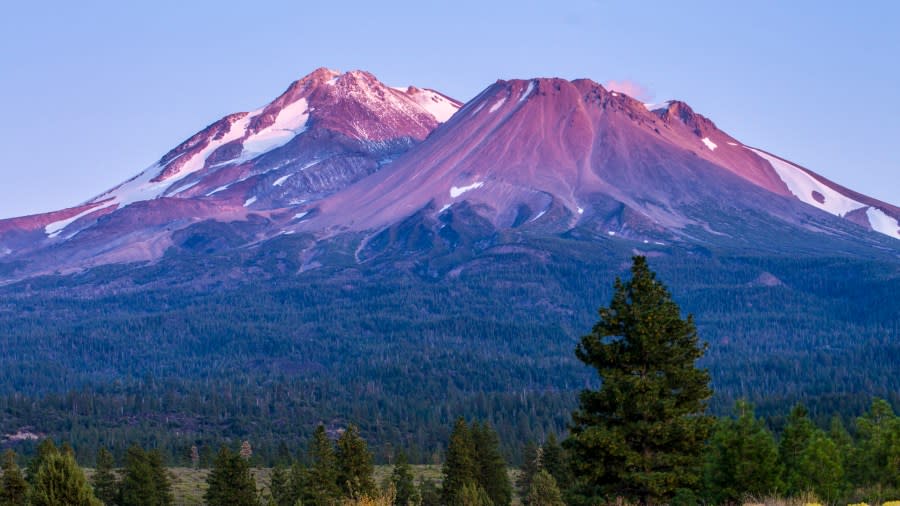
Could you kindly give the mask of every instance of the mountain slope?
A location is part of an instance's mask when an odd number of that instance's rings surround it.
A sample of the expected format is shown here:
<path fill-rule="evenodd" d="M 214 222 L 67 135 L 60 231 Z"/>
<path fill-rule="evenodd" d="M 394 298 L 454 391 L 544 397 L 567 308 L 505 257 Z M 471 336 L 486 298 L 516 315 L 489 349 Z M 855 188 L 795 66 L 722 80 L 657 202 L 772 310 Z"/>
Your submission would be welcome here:
<path fill-rule="evenodd" d="M 608 91 L 589 80 L 536 79 L 527 81 L 501 81 L 485 90 L 423 144 L 407 153 L 388 168 L 322 201 L 308 205 L 308 212 L 317 215 L 296 228 L 307 231 L 380 229 L 428 207 L 437 215 L 464 201 L 476 206 L 499 229 L 527 224 L 560 233 L 591 219 L 610 233 L 625 233 L 641 238 L 678 234 L 690 225 L 708 229 L 710 208 L 697 208 L 707 204 L 756 210 L 799 226 L 808 226 L 807 214 L 817 214 L 805 206 L 792 205 L 796 200 L 898 239 L 900 209 L 847 190 L 815 174 L 759 150 L 745 147 L 684 104 L 674 101 L 659 109 L 650 108 L 624 95 Z M 620 216 L 624 208 L 631 216 Z"/>
<path fill-rule="evenodd" d="M 35 251 L 43 252 L 32 270 L 80 267 L 113 262 L 125 262 L 158 258 L 172 243 L 171 232 L 202 220 L 248 220 L 253 211 L 287 207 L 323 197 L 375 171 L 423 139 L 460 106 L 458 102 L 432 90 L 415 88 L 399 89 L 387 87 L 370 74 L 358 70 L 342 74 L 326 69 L 319 69 L 294 83 L 271 103 L 254 111 L 231 114 L 217 121 L 164 155 L 159 161 L 130 180 L 77 207 L 49 213 L 0 221 L 0 251 L 7 257 L 32 257 Z"/>
<path fill-rule="evenodd" d="M 770 246 L 773 236 L 791 237 L 791 230 L 802 230 L 895 250 L 896 243 L 865 233 L 870 230 L 900 240 L 900 209 L 842 187 L 802 167 L 737 141 L 681 101 L 650 106 L 588 80 L 543 79 L 498 81 L 461 108 L 459 103 L 433 90 L 389 88 L 364 71 L 340 73 L 321 68 L 293 84 L 273 102 L 255 111 L 228 115 L 182 143 L 141 174 L 80 206 L 52 213 L 0 221 L 0 268 L 8 281 L 50 272 L 72 272 L 104 264 L 159 260 L 172 250 L 197 247 L 190 230 L 212 220 L 227 225 L 231 239 L 217 242 L 223 248 L 247 247 L 293 233 L 312 234 L 307 257 L 334 250 L 332 239 L 358 253 L 385 230 L 415 227 L 431 238 L 457 233 L 453 227 L 442 232 L 454 213 L 485 221 L 483 233 L 514 230 L 538 236 L 583 233 L 648 243 L 697 245 L 728 242 L 737 247 Z M 456 239 L 427 240 L 452 245 Z"/>
<path fill-rule="evenodd" d="M 900 242 L 890 236 L 898 208 L 853 192 L 756 148 L 748 148 L 679 101 L 650 107 L 587 80 L 497 81 L 451 117 L 458 104 L 435 92 L 384 87 L 368 74 L 318 71 L 297 83 L 269 107 L 224 118 L 172 151 L 139 177 L 73 209 L 0 222 L 0 368 L 0 435 L 31 432 L 80 437 L 96 444 L 96 434 L 112 434 L 123 446 L 152 434 L 172 457 L 193 445 L 216 446 L 223 439 L 250 440 L 263 460 L 281 444 L 300 445 L 304 427 L 357 423 L 383 456 L 405 447 L 422 462 L 441 451 L 447 428 L 457 416 L 486 419 L 500 429 L 507 452 L 564 429 L 578 391 L 595 380 L 595 373 L 576 361 L 571 350 L 596 319 L 596 306 L 608 303 L 614 278 L 627 274 L 631 255 L 645 255 L 684 310 L 695 315 L 716 391 L 711 408 L 724 413 L 741 397 L 771 411 L 803 400 L 813 411 L 852 413 L 872 395 L 895 396 L 900 384 L 894 365 L 900 358 Z"/>

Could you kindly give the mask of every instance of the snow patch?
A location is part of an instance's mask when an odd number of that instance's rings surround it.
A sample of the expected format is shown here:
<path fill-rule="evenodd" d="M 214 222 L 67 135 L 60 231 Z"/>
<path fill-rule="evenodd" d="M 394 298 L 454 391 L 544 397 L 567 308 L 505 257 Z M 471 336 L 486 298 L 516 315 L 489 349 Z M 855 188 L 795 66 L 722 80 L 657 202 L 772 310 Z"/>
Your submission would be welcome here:
<path fill-rule="evenodd" d="M 281 186 L 294 174 L 289 174 L 278 178 L 273 182 L 273 186 Z"/>
<path fill-rule="evenodd" d="M 544 210 L 542 211 L 530 220 L 529 221 L 533 222 L 537 220 L 546 214 L 546 210 Z"/>
<path fill-rule="evenodd" d="M 239 163 L 249 160 L 286 144 L 299 134 L 306 130 L 309 117 L 309 107 L 306 99 L 302 98 L 281 109 L 271 125 L 250 136 L 243 140 L 243 150 L 240 156 L 228 163 Z"/>
<path fill-rule="evenodd" d="M 489 110 L 490 113 L 492 113 L 499 109 L 505 102 L 507 97 L 502 97 L 502 98 L 497 101 L 497 102 L 493 104 Z"/>
<path fill-rule="evenodd" d="M 447 122 L 459 109 L 460 106 L 440 94 L 429 90 L 422 90 L 412 95 L 412 99 L 421 106 L 424 110 L 430 114 L 440 123 Z"/>
<path fill-rule="evenodd" d="M 252 196 L 254 197 L 251 197 L 244 202 L 243 207 L 248 207 L 257 201 L 257 197 L 256 196 Z"/>
<path fill-rule="evenodd" d="M 107 204 L 99 207 L 93 207 L 77 214 L 69 218 L 47 224 L 44 229 L 46 235 L 51 238 L 55 238 L 68 226 L 74 222 L 92 213 L 109 207 L 115 204 L 111 202 Z"/>
<path fill-rule="evenodd" d="M 644 107 L 649 111 L 655 111 L 669 108 L 671 101 L 666 101 L 659 103 L 643 103 Z"/>
<path fill-rule="evenodd" d="M 477 189 L 483 186 L 484 182 L 482 181 L 478 181 L 467 186 L 461 187 L 457 187 L 455 186 L 450 189 L 450 195 L 452 198 L 456 198 L 465 193 L 469 191 Z"/>
<path fill-rule="evenodd" d="M 728 141 L 730 142 L 727 142 L 728 145 L 733 146 L 739 146 L 739 144 L 732 142 Z"/>
<path fill-rule="evenodd" d="M 176 173 L 161 181 L 152 181 L 159 175 L 172 163 L 186 155 L 182 154 L 163 164 L 155 163 L 130 180 L 104 193 L 89 202 L 95 203 L 112 198 L 110 205 L 116 205 L 119 209 L 135 202 L 156 199 L 163 195 L 168 189 L 172 188 L 187 176 L 204 168 L 208 157 L 217 149 L 223 145 L 242 138 L 245 134 L 253 113 L 249 113 L 234 121 L 230 126 L 228 132 L 223 134 L 218 138 L 211 137 L 206 146 L 187 160 Z"/>
<path fill-rule="evenodd" d="M 900 239 L 900 222 L 885 213 L 881 210 L 870 206 L 866 211 L 869 223 L 873 230 L 890 236 L 895 238 Z"/>
<path fill-rule="evenodd" d="M 817 180 L 805 171 L 790 163 L 762 151 L 747 147 L 752 151 L 770 163 L 770 164 L 793 195 L 803 202 L 837 216 L 843 217 L 850 212 L 866 206 L 838 192 Z M 818 193 L 824 198 L 821 203 L 813 196 L 813 191 Z"/>
<path fill-rule="evenodd" d="M 206 194 L 206 196 L 211 196 L 215 194 L 228 189 L 231 185 L 232 184 L 226 184 L 228 185 L 221 186 L 217 188 Z"/>
<path fill-rule="evenodd" d="M 609 231 L 606 233 L 610 236 L 615 236 L 616 234 L 616 232 L 614 231 Z"/>
<path fill-rule="evenodd" d="M 584 209 L 580 207 L 577 207 L 577 213 L 580 215 L 584 213 Z"/>
<path fill-rule="evenodd" d="M 298 220 L 303 218 L 310 213 L 308 211 L 305 211 L 295 214 L 292 220 Z"/>
<path fill-rule="evenodd" d="M 169 195 L 173 196 L 177 195 L 197 185 L 200 181 L 199 179 L 189 184 L 178 189 L 174 192 Z"/>
<path fill-rule="evenodd" d="M 702 142 L 712 151 L 713 151 L 719 146 L 712 141 L 707 137 L 703 137 Z"/>
<path fill-rule="evenodd" d="M 439 214 L 451 208 L 452 204 L 445 204 L 438 212 Z"/>
<path fill-rule="evenodd" d="M 527 87 L 519 99 L 518 102 L 522 102 L 523 101 L 530 95 L 533 90 L 535 86 L 535 82 L 534 81 L 530 81 Z"/>

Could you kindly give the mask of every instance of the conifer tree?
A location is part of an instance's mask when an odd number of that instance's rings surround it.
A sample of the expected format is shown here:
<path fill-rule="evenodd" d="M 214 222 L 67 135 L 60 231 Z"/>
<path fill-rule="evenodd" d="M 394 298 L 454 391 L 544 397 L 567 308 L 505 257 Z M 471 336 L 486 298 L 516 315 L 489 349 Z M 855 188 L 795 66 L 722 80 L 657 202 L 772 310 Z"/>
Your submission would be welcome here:
<path fill-rule="evenodd" d="M 276 463 L 281 466 L 290 467 L 294 460 L 290 449 L 283 440 L 279 441 L 276 453 Z"/>
<path fill-rule="evenodd" d="M 241 445 L 240 451 L 239 453 L 241 457 L 246 460 L 250 460 L 253 454 L 252 446 L 248 440 L 244 440 Z"/>
<path fill-rule="evenodd" d="M 208 488 L 204 497 L 207 506 L 259 506 L 259 500 L 257 494 L 255 481 L 251 475 L 249 465 L 246 460 L 241 457 L 239 453 L 233 453 L 223 446 L 217 456 L 207 479 Z"/>
<path fill-rule="evenodd" d="M 155 501 L 154 506 L 171 506 L 174 502 L 174 496 L 172 490 L 171 483 L 165 467 L 162 454 L 157 448 L 147 453 L 147 459 L 155 490 Z"/>
<path fill-rule="evenodd" d="M 0 481 L 0 506 L 18 506 L 25 505 L 27 500 L 29 490 L 29 486 L 16 462 L 16 454 L 10 449 L 4 453 L 1 467 L 2 471 L 2 481 Z"/>
<path fill-rule="evenodd" d="M 713 504 L 734 503 L 749 495 L 760 497 L 777 493 L 781 488 L 778 448 L 772 434 L 765 426 L 763 422 L 755 417 L 752 406 L 748 403 L 739 400 L 735 408 L 738 419 L 726 418 L 720 419 L 709 445 L 705 473 L 706 496 Z"/>
<path fill-rule="evenodd" d="M 338 440 L 336 456 L 338 467 L 338 483 L 345 498 L 374 497 L 376 492 L 373 474 L 374 474 L 373 457 L 365 441 L 360 436 L 358 430 L 354 425 L 350 424 Z"/>
<path fill-rule="evenodd" d="M 534 476 L 541 470 L 541 451 L 535 443 L 530 441 L 525 446 L 523 450 L 523 463 L 516 481 L 516 485 L 519 495 L 526 506 L 529 506 L 528 501 L 528 496 Z"/>
<path fill-rule="evenodd" d="M 272 471 L 269 488 L 273 506 L 293 506 L 297 498 L 292 498 L 289 475 L 281 465 L 276 465 Z"/>
<path fill-rule="evenodd" d="M 498 435 L 487 422 L 478 423 L 473 422 L 470 431 L 475 452 L 476 475 L 476 481 L 487 494 L 494 506 L 508 506 L 512 499 L 512 488 L 507 471 L 507 465 L 500 452 L 500 445 Z"/>
<path fill-rule="evenodd" d="M 834 442 L 840 457 L 840 461 L 844 474 L 844 479 L 843 488 L 847 489 L 850 485 L 852 477 L 852 471 L 851 469 L 856 450 L 853 439 L 846 428 L 840 416 L 836 415 L 832 417 L 828 434 L 829 439 Z"/>
<path fill-rule="evenodd" d="M 155 506 L 159 500 L 158 496 L 156 478 L 147 453 L 139 445 L 133 445 L 126 450 L 123 478 L 121 483 L 119 501 L 122 506 Z"/>
<path fill-rule="evenodd" d="M 529 490 L 523 502 L 531 506 L 565 506 L 559 489 L 556 481 L 548 471 L 542 469 L 534 476 Z"/>
<path fill-rule="evenodd" d="M 114 460 L 112 454 L 105 448 L 100 448 L 96 458 L 96 466 L 94 474 L 91 481 L 95 494 L 102 502 L 108 506 L 114 505 L 118 496 L 119 486 L 114 470 Z"/>
<path fill-rule="evenodd" d="M 711 395 L 708 371 L 695 367 L 705 350 L 698 340 L 692 316 L 682 319 L 679 308 L 648 266 L 645 257 L 635 256 L 631 269 L 631 279 L 625 282 L 617 278 L 611 306 L 599 308 L 600 319 L 590 334 L 583 337 L 576 350 L 578 359 L 597 370 L 601 383 L 599 390 L 586 390 L 581 393 L 579 409 L 573 413 L 570 436 L 565 445 L 570 453 L 580 496 L 593 502 L 619 496 L 645 504 L 666 502 L 680 488 L 696 488 L 699 484 L 701 456 L 713 422 L 705 413 L 706 403 Z"/>
<path fill-rule="evenodd" d="M 493 504 L 485 489 L 473 481 L 464 485 L 454 499 L 457 506 L 493 506 Z"/>
<path fill-rule="evenodd" d="M 816 429 L 808 416 L 808 412 L 802 404 L 798 404 L 791 411 L 779 445 L 779 455 L 785 474 L 784 480 L 787 492 L 793 494 L 807 491 L 809 484 L 805 482 L 799 467 L 800 461 Z"/>
<path fill-rule="evenodd" d="M 405 452 L 401 450 L 396 453 L 395 464 L 391 475 L 390 480 L 395 490 L 395 495 L 394 506 L 417 506 L 420 502 L 419 493 L 415 485 L 411 469 Z"/>
<path fill-rule="evenodd" d="M 568 483 L 570 480 L 569 464 L 564 450 L 558 441 L 555 434 L 550 433 L 541 449 L 541 467 L 547 471 L 554 479 L 557 484 L 562 483 Z"/>
<path fill-rule="evenodd" d="M 81 469 L 76 462 L 74 456 L 71 452 L 65 451 L 45 454 L 36 474 L 32 491 L 31 506 L 102 506 L 102 502 L 96 498 Z"/>
<path fill-rule="evenodd" d="M 288 480 L 289 492 L 288 496 L 290 500 L 288 501 L 290 506 L 294 506 L 295 502 L 309 501 L 309 494 L 306 494 L 308 478 L 308 471 L 303 465 L 298 462 L 293 462 L 290 469 Z"/>
<path fill-rule="evenodd" d="M 900 420 L 895 414 L 889 403 L 882 399 L 874 399 L 869 411 L 864 416 L 857 418 L 856 425 L 859 443 L 854 456 L 853 475 L 857 484 L 864 485 L 896 486 L 900 485 L 900 473 L 896 472 L 900 464 Z"/>
<path fill-rule="evenodd" d="M 433 479 L 420 478 L 418 486 L 421 502 L 421 506 L 442 506 L 442 491 L 435 483 Z"/>
<path fill-rule="evenodd" d="M 457 419 L 451 434 L 446 457 L 442 469 L 443 478 L 441 492 L 441 502 L 446 505 L 457 505 L 464 486 L 477 484 L 476 480 L 477 464 L 475 458 L 475 450 L 472 436 L 469 426 L 463 417 Z"/>
<path fill-rule="evenodd" d="M 310 465 L 306 473 L 306 481 L 304 491 L 305 498 L 303 503 L 312 506 L 329 506 L 341 496 L 341 490 L 338 486 L 338 468 L 333 444 L 326 434 L 324 426 L 320 424 L 316 429 L 310 442 L 308 453 Z"/>
<path fill-rule="evenodd" d="M 46 438 L 38 444 L 35 454 L 29 463 L 27 468 L 26 479 L 31 486 L 34 486 L 38 471 L 42 463 L 50 456 L 59 453 L 59 451 L 52 439 Z"/>
<path fill-rule="evenodd" d="M 820 498 L 830 503 L 834 503 L 843 495 L 845 487 L 845 477 L 841 455 L 837 445 L 821 431 L 817 430 L 812 434 L 797 463 L 797 475 L 803 487 L 800 491 L 812 491 Z"/>

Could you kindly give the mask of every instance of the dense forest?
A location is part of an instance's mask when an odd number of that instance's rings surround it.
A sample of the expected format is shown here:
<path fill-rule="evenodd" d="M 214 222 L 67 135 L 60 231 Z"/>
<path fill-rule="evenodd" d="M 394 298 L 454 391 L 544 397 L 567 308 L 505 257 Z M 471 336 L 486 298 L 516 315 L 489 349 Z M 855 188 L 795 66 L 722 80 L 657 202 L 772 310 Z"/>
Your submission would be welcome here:
<path fill-rule="evenodd" d="M 609 504 L 673 505 L 732 504 L 774 497 L 793 497 L 809 503 L 859 501 L 882 503 L 900 493 L 900 419 L 886 401 L 875 398 L 867 412 L 853 420 L 849 431 L 836 413 L 826 428 L 815 425 L 804 405 L 793 406 L 777 439 L 749 402 L 738 400 L 731 415 L 717 418 L 707 415 L 707 403 L 712 394 L 709 371 L 696 365 L 709 346 L 699 340 L 693 317 L 682 318 L 680 309 L 641 256 L 635 257 L 630 280 L 616 280 L 612 302 L 599 310 L 599 321 L 580 340 L 575 351 L 576 358 L 594 370 L 600 385 L 580 391 L 576 409 L 567 415 L 569 435 L 560 443 L 552 433 L 538 446 L 532 442 L 524 445 L 514 488 L 496 429 L 489 423 L 456 419 L 445 443 L 440 484 L 427 480 L 414 481 L 405 450 L 395 450 L 392 474 L 379 485 L 374 479 L 374 456 L 354 423 L 333 431 L 318 423 L 303 450 L 284 447 L 264 488 L 250 473 L 251 463 L 259 464 L 249 440 L 234 451 L 223 445 L 211 462 L 204 463 L 196 446 L 189 448 L 189 466 L 211 465 L 203 497 L 209 506 L 373 505 L 472 506 L 511 506 L 515 495 L 524 506 L 549 506 Z M 175 503 L 163 452 L 133 444 L 117 460 L 104 446 L 98 449 L 90 483 L 77 463 L 74 450 L 67 442 L 59 449 L 51 439 L 43 439 L 22 473 L 16 453 L 9 449 L 3 457 L 0 505 L 167 506 Z"/>
<path fill-rule="evenodd" d="M 100 446 L 120 457 L 132 443 L 160 450 L 171 465 L 188 463 L 190 448 L 196 446 L 207 466 L 220 445 L 249 439 L 260 462 L 272 466 L 285 449 L 301 447 L 319 422 L 332 430 L 355 423 L 371 445 L 377 463 L 389 462 L 398 447 L 404 449 L 412 463 L 441 463 L 451 424 L 459 416 L 488 421 L 499 432 L 503 456 L 514 464 L 522 463 L 522 444 L 565 432 L 580 390 L 597 384 L 589 369 L 577 365 L 573 352 L 579 337 L 590 329 L 598 306 L 610 299 L 613 278 L 626 270 L 631 248 L 566 238 L 540 244 L 541 262 L 526 242 L 503 252 L 488 251 L 463 263 L 412 260 L 405 266 L 348 263 L 306 271 L 287 252 L 295 248 L 286 237 L 283 244 L 241 253 L 246 257 L 184 254 L 155 265 L 100 268 L 74 275 L 40 278 L 1 288 L 0 300 L 0 435 L 4 445 L 32 455 L 37 436 L 70 440 L 79 462 L 91 465 Z M 747 399 L 780 432 L 790 407 L 802 399 L 816 423 L 825 424 L 835 412 L 848 424 L 877 395 L 897 407 L 900 380 L 893 367 L 900 359 L 900 278 L 896 261 L 852 255 L 736 255 L 724 249 L 646 247 L 646 253 L 685 311 L 695 315 L 701 339 L 711 344 L 700 364 L 709 368 L 715 393 L 709 405 L 714 414 L 727 414 L 737 399 Z M 234 265 L 240 265 L 241 275 L 231 280 Z"/>

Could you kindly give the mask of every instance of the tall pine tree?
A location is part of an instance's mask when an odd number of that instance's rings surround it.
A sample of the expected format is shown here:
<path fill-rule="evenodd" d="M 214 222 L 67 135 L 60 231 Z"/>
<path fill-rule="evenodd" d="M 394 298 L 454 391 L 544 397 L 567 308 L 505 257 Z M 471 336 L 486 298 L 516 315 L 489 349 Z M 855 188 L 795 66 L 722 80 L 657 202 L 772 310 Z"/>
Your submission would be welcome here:
<path fill-rule="evenodd" d="M 162 480 L 166 477 L 159 474 L 165 470 L 161 469 L 161 462 L 156 462 L 156 457 L 153 458 L 138 445 L 133 445 L 126 450 L 124 472 L 120 488 L 120 496 L 119 501 L 122 506 L 150 506 L 171 505 L 173 501 L 170 490 Z"/>
<path fill-rule="evenodd" d="M 249 464 L 240 454 L 229 451 L 227 447 L 222 447 L 215 460 L 207 480 L 208 488 L 204 497 L 208 506 L 258 506 L 259 502 L 256 489 L 256 484 L 250 472 Z"/>
<path fill-rule="evenodd" d="M 147 459 L 155 490 L 155 501 L 154 506 L 171 506 L 174 502 L 174 497 L 169 477 L 164 463 L 162 454 L 159 449 L 154 449 L 147 453 Z"/>
<path fill-rule="evenodd" d="M 16 454 L 11 449 L 4 452 L 2 463 L 2 481 L 0 481 L 0 506 L 20 506 L 26 504 L 29 488 L 28 484 L 16 462 Z"/>
<path fill-rule="evenodd" d="M 451 434 L 442 471 L 443 476 L 441 492 L 441 502 L 446 505 L 454 505 L 459 503 L 463 488 L 469 485 L 476 485 L 476 476 L 477 468 L 474 444 L 469 426 L 463 417 L 459 417 L 456 422 Z"/>
<path fill-rule="evenodd" d="M 705 477 L 705 496 L 712 504 L 733 503 L 741 500 L 748 495 L 759 497 L 777 493 L 781 488 L 778 448 L 772 434 L 766 427 L 762 420 L 756 418 L 752 406 L 740 400 L 735 407 L 737 419 L 724 418 L 719 421 L 708 448 Z"/>
<path fill-rule="evenodd" d="M 712 427 L 712 419 L 705 415 L 706 403 L 711 395 L 708 372 L 695 365 L 706 349 L 698 340 L 692 316 L 682 319 L 679 307 L 648 266 L 645 257 L 635 256 L 631 270 L 631 279 L 625 282 L 617 278 L 611 306 L 599 308 L 600 319 L 590 334 L 584 336 L 576 350 L 577 358 L 597 370 L 601 383 L 599 390 L 586 390 L 581 393 L 579 409 L 573 413 L 570 438 L 564 444 L 570 452 L 580 497 L 592 502 L 620 496 L 645 504 L 666 503 L 679 488 L 693 489 L 699 485 L 702 450 Z"/>
<path fill-rule="evenodd" d="M 46 438 L 39 443 L 35 453 L 28 465 L 27 469 L 26 478 L 30 485 L 34 486 L 38 471 L 42 463 L 50 456 L 59 453 L 59 451 L 52 439 Z"/>
<path fill-rule="evenodd" d="M 541 450 L 535 443 L 530 441 L 525 446 L 523 450 L 523 463 L 520 469 L 516 484 L 519 495 L 526 506 L 529 506 L 528 497 L 532 482 L 535 476 L 541 469 L 542 460 L 541 455 Z"/>
<path fill-rule="evenodd" d="M 333 444 L 327 435 L 324 426 L 320 424 L 316 429 L 310 442 L 308 453 L 310 465 L 305 474 L 304 499 L 302 503 L 313 506 L 331 506 L 341 495 L 341 491 L 338 485 L 338 468 Z"/>
<path fill-rule="evenodd" d="M 338 467 L 338 483 L 345 498 L 374 497 L 376 492 L 373 474 L 374 474 L 373 457 L 365 441 L 360 437 L 358 429 L 351 423 L 337 441 L 337 450 L 336 455 Z"/>
<path fill-rule="evenodd" d="M 889 403 L 882 399 L 874 399 L 869 410 L 864 416 L 857 418 L 856 423 L 859 444 L 855 453 L 851 469 L 854 480 L 858 485 L 900 487 L 900 475 L 897 471 L 900 466 L 900 419 L 895 414 Z"/>
<path fill-rule="evenodd" d="M 541 449 L 541 465 L 554 479 L 557 484 L 562 483 L 568 483 L 570 480 L 569 463 L 565 452 L 558 442 L 555 434 L 550 433 Z"/>
<path fill-rule="evenodd" d="M 391 483 L 394 487 L 395 491 L 395 498 L 394 502 L 395 506 L 417 506 L 420 502 L 420 496 L 413 479 L 412 470 L 405 452 L 401 450 L 396 454 L 395 464 L 390 479 Z"/>
<path fill-rule="evenodd" d="M 799 480 L 803 485 L 802 492 L 813 491 L 819 498 L 833 504 L 845 493 L 845 475 L 843 465 L 843 460 L 838 447 L 823 431 L 816 430 L 809 439 L 797 463 L 797 473 Z"/>
<path fill-rule="evenodd" d="M 478 423 L 473 422 L 470 431 L 475 451 L 476 471 L 476 482 L 484 489 L 494 506 L 508 506 L 512 499 L 512 488 L 507 471 L 507 465 L 500 452 L 500 445 L 498 435 L 487 422 Z"/>
<path fill-rule="evenodd" d="M 296 500 L 292 495 L 288 473 L 285 470 L 281 465 L 277 465 L 273 468 L 270 480 L 270 491 L 271 503 L 275 506 L 292 506 Z"/>
<path fill-rule="evenodd" d="M 100 448 L 96 458 L 96 466 L 94 474 L 91 481 L 94 489 L 95 495 L 108 506 L 115 504 L 117 498 L 119 486 L 114 471 L 114 460 L 112 454 L 105 448 Z"/>
<path fill-rule="evenodd" d="M 785 485 L 789 494 L 795 494 L 808 491 L 810 485 L 805 476 L 801 473 L 800 462 L 809 443 L 817 430 L 809 418 L 807 409 L 801 404 L 797 404 L 791 411 L 779 445 L 779 454 L 785 475 L 784 477 Z"/>

